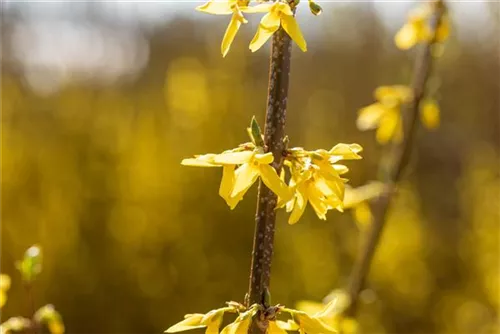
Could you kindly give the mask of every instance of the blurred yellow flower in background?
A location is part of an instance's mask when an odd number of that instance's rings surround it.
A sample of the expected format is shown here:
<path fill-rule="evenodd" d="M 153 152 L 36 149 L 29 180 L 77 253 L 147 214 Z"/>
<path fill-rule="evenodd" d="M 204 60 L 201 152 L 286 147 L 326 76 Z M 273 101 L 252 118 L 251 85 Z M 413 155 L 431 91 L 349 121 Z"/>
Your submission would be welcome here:
<path fill-rule="evenodd" d="M 381 195 L 385 187 L 382 182 L 374 181 L 362 186 L 355 188 L 346 185 L 344 200 L 344 209 L 352 209 L 354 219 L 360 228 L 363 228 L 372 223 L 373 218 L 370 206 L 368 202 L 373 199 Z"/>
<path fill-rule="evenodd" d="M 206 13 L 218 15 L 232 15 L 232 17 L 224 35 L 221 47 L 221 52 L 223 57 L 226 56 L 235 37 L 242 23 L 247 23 L 247 21 L 242 14 L 248 7 L 249 0 L 237 0 L 217 1 L 211 0 L 203 5 L 196 7 L 197 10 Z"/>
<path fill-rule="evenodd" d="M 16 333 L 25 331 L 31 328 L 31 320 L 23 317 L 11 317 L 0 325 L 0 334 L 9 334 L 14 332 Z"/>
<path fill-rule="evenodd" d="M 429 42 L 433 40 L 435 34 L 435 42 L 443 42 L 448 38 L 450 29 L 450 23 L 447 14 L 444 14 L 441 19 L 435 33 L 431 32 L 430 22 L 429 22 L 435 10 L 434 9 L 437 4 L 429 4 L 427 3 L 412 10 L 408 17 L 408 21 L 397 33 L 394 38 L 396 46 L 400 49 L 405 50 L 412 48 L 415 45 L 419 43 Z"/>
<path fill-rule="evenodd" d="M 45 324 L 49 330 L 50 334 L 63 334 L 65 331 L 65 327 L 61 315 L 57 312 L 53 306 L 49 304 L 42 307 L 35 313 L 34 318 L 38 323 Z"/>
<path fill-rule="evenodd" d="M 250 50 L 254 52 L 261 48 L 264 43 L 282 26 L 283 28 L 292 39 L 299 47 L 303 52 L 307 51 L 307 45 L 299 26 L 294 16 L 294 14 L 289 4 L 283 1 L 277 1 L 271 4 L 262 4 L 249 8 L 248 12 L 261 13 L 267 13 L 261 20 L 257 31 L 250 44 Z"/>
<path fill-rule="evenodd" d="M 10 289 L 11 281 L 9 276 L 5 274 L 0 274 L 0 308 L 4 306 L 7 300 L 7 296 L 6 292 Z"/>
<path fill-rule="evenodd" d="M 410 102 L 413 98 L 412 90 L 409 87 L 401 85 L 396 85 L 392 86 L 382 86 L 376 89 L 374 93 L 375 99 L 379 101 L 361 109 L 360 109 L 356 123 L 358 128 L 363 131 L 365 130 L 377 128 L 376 137 L 379 143 L 384 144 L 391 140 L 399 143 L 403 138 L 403 131 L 401 115 L 401 106 L 406 103 Z"/>
<path fill-rule="evenodd" d="M 440 121 L 440 110 L 438 105 L 436 101 L 432 99 L 424 99 L 420 104 L 420 118 L 422 123 L 426 128 L 431 129 L 435 129 L 439 127 Z"/>

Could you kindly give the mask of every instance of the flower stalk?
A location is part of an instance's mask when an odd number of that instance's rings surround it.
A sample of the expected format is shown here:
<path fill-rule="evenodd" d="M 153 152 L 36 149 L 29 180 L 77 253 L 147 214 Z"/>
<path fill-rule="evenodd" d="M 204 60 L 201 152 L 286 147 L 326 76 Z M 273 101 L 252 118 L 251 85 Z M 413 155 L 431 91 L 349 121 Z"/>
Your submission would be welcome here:
<path fill-rule="evenodd" d="M 274 159 L 273 166 L 279 175 L 283 164 L 283 153 L 285 149 L 285 127 L 290 68 L 291 48 L 292 44 L 289 35 L 281 28 L 272 36 L 272 46 L 270 60 L 269 78 L 266 115 L 264 134 L 264 143 L 266 152 L 272 152 Z M 268 307 L 267 295 L 269 290 L 272 256 L 273 258 L 277 197 L 261 180 L 259 183 L 257 205 L 255 220 L 255 227 L 248 295 L 246 300 L 247 307 L 255 303 Z M 251 333 L 266 333 L 266 327 L 256 324 L 251 329 Z"/>
<path fill-rule="evenodd" d="M 345 315 L 353 317 L 356 313 L 358 297 L 363 288 L 386 220 L 386 216 L 392 197 L 396 190 L 396 186 L 408 162 L 410 155 L 418 118 L 419 109 L 425 95 L 426 83 L 431 72 L 433 60 L 432 49 L 434 44 L 439 41 L 438 30 L 442 22 L 445 11 L 443 0 L 437 0 L 434 5 L 434 11 L 430 21 L 430 27 L 433 38 L 422 45 L 416 58 L 414 68 L 414 74 L 412 83 L 413 99 L 403 107 L 403 127 L 404 137 L 401 142 L 393 142 L 388 151 L 387 156 L 382 158 L 387 162 L 380 165 L 379 172 L 379 178 L 386 184 L 385 190 L 379 197 L 372 202 L 373 222 L 368 229 L 358 257 L 353 268 L 348 287 L 348 292 L 351 301 L 350 305 L 345 311 Z"/>

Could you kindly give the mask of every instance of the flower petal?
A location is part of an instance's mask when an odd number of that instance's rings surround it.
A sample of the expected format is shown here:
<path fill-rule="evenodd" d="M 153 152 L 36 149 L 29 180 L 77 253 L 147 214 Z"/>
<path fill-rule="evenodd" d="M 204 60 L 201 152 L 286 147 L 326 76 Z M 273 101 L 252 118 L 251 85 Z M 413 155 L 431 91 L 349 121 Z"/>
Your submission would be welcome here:
<path fill-rule="evenodd" d="M 396 132 L 398 124 L 400 120 L 399 110 L 392 109 L 387 112 L 381 120 L 379 127 L 376 134 L 377 141 L 381 144 L 386 144 L 389 140 L 393 138 Z"/>
<path fill-rule="evenodd" d="M 230 197 L 236 197 L 243 196 L 246 192 L 253 184 L 257 179 L 259 175 L 259 168 L 253 164 L 244 164 L 238 168 L 235 173 L 235 180 L 233 190 Z"/>
<path fill-rule="evenodd" d="M 381 118 L 387 110 L 382 104 L 377 102 L 361 109 L 359 111 L 358 117 L 356 123 L 357 128 L 362 131 L 376 128 Z"/>
<path fill-rule="evenodd" d="M 249 13 L 266 13 L 270 11 L 271 7 L 275 6 L 273 5 L 275 4 L 271 4 L 267 3 L 269 4 L 261 4 L 254 6 L 249 7 L 245 6 L 241 6 L 240 9 L 242 12 Z"/>
<path fill-rule="evenodd" d="M 309 202 L 313 208 L 317 215 L 319 219 L 324 220 L 326 220 L 326 214 L 328 210 L 328 208 L 326 204 L 323 200 L 323 194 L 312 184 L 311 184 L 306 188 L 307 196 Z"/>
<path fill-rule="evenodd" d="M 303 214 L 305 210 L 308 201 L 306 191 L 306 184 L 302 184 L 297 187 L 297 188 L 295 196 L 295 200 L 294 202 L 293 209 L 288 221 L 289 224 L 295 224 L 300 218 Z M 287 206 L 287 210 L 288 212 L 288 208 Z"/>
<path fill-rule="evenodd" d="M 187 316 L 186 317 L 186 318 L 180 322 L 172 326 L 165 331 L 167 333 L 174 333 L 193 329 L 206 327 L 206 325 L 202 325 L 201 322 L 204 316 L 204 314 L 191 314 Z"/>
<path fill-rule="evenodd" d="M 274 160 L 272 153 L 268 152 L 270 153 L 261 154 L 257 153 L 255 156 L 255 160 L 261 164 L 271 164 Z"/>
<path fill-rule="evenodd" d="M 276 321 L 269 321 L 269 324 L 267 333 L 278 334 L 288 334 L 287 331 L 279 327 Z"/>
<path fill-rule="evenodd" d="M 259 164 L 259 169 L 261 178 L 265 185 L 279 197 L 283 201 L 288 202 L 292 198 L 293 194 L 288 187 L 285 182 L 283 182 L 277 174 L 275 169 L 269 165 Z"/>
<path fill-rule="evenodd" d="M 224 199 L 227 201 L 231 198 L 230 197 L 233 187 L 235 179 L 235 165 L 224 165 L 223 168 L 223 173 L 219 190 L 219 195 Z"/>
<path fill-rule="evenodd" d="M 407 23 L 399 30 L 395 36 L 394 40 L 397 47 L 402 50 L 407 50 L 413 47 L 418 41 L 418 31 L 416 28 L 415 24 Z"/>
<path fill-rule="evenodd" d="M 217 155 L 213 154 L 207 154 L 203 155 L 197 156 L 194 158 L 183 159 L 181 162 L 181 165 L 189 166 L 208 167 L 217 167 L 221 166 L 215 163 L 214 162 L 214 157 Z"/>
<path fill-rule="evenodd" d="M 307 52 L 307 44 L 305 40 L 298 24 L 294 16 L 283 15 L 281 19 L 281 24 L 283 28 L 292 39 L 299 47 L 303 52 Z"/>
<path fill-rule="evenodd" d="M 233 13 L 233 11 L 230 6 L 229 1 L 223 1 L 211 0 L 206 3 L 195 8 L 196 10 L 207 13 L 211 14 L 222 15 L 227 15 Z"/>
<path fill-rule="evenodd" d="M 249 47 L 252 52 L 254 52 L 261 48 L 263 44 L 265 44 L 268 39 L 279 29 L 280 23 L 280 19 L 278 15 L 274 12 L 270 12 L 263 17 L 260 23 L 257 31 L 251 42 Z"/>
<path fill-rule="evenodd" d="M 221 44 L 221 52 L 223 57 L 225 57 L 226 56 L 235 37 L 240 27 L 242 22 L 241 20 L 240 13 L 236 12 L 234 12 L 230 22 L 227 28 Z"/>
<path fill-rule="evenodd" d="M 218 164 L 222 164 L 226 165 L 229 164 L 236 165 L 240 165 L 249 162 L 255 154 L 253 151 L 247 151 L 233 152 L 229 151 L 229 152 L 222 153 L 217 155 L 213 158 L 213 161 Z"/>

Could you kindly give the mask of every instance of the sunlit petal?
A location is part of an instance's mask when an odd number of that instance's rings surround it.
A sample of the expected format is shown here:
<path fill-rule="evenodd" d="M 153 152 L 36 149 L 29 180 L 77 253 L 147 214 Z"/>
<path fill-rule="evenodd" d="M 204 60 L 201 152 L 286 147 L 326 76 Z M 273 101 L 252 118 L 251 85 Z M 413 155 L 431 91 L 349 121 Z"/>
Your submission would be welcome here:
<path fill-rule="evenodd" d="M 392 139 L 395 134 L 400 119 L 399 110 L 391 110 L 381 119 L 379 127 L 377 130 L 376 135 L 377 141 L 382 144 L 386 143 L 391 139 Z"/>
<path fill-rule="evenodd" d="M 290 15 L 290 16 L 286 15 L 281 17 L 281 23 L 283 28 L 292 39 L 299 47 L 303 52 L 307 52 L 307 44 L 305 40 L 298 24 L 294 16 Z"/>
<path fill-rule="evenodd" d="M 279 16 L 275 13 L 272 12 L 265 15 L 262 19 L 260 23 L 257 31 L 251 42 L 249 47 L 252 52 L 254 52 L 261 48 L 263 44 L 265 44 L 268 39 L 279 29 L 280 24 L 280 20 Z"/>
<path fill-rule="evenodd" d="M 273 162 L 274 160 L 272 153 L 268 152 L 270 153 L 261 154 L 257 153 L 255 156 L 255 160 L 261 164 L 269 164 Z"/>
<path fill-rule="evenodd" d="M 172 326 L 165 331 L 167 333 L 174 333 L 193 329 L 206 327 L 207 326 L 201 324 L 201 321 L 204 316 L 204 314 L 190 314 L 190 315 L 180 322 Z"/>
<path fill-rule="evenodd" d="M 232 14 L 234 12 L 233 11 L 230 6 L 229 1 L 217 1 L 211 0 L 206 3 L 197 7 L 196 6 L 196 10 L 207 13 L 211 14 L 222 15 Z"/>
<path fill-rule="evenodd" d="M 238 165 L 243 164 L 248 162 L 252 159 L 255 154 L 253 151 L 242 151 L 240 152 L 228 152 L 219 154 L 214 157 L 213 161 L 218 164 L 231 164 Z"/>
<path fill-rule="evenodd" d="M 409 49 L 415 45 L 418 41 L 418 32 L 414 24 L 408 23 L 407 23 L 399 30 L 395 36 L 394 40 L 396 45 L 399 49 L 405 50 Z"/>
<path fill-rule="evenodd" d="M 293 194 L 288 187 L 285 182 L 283 182 L 277 174 L 275 169 L 269 165 L 261 164 L 259 165 L 260 175 L 262 180 L 266 186 L 278 196 L 279 196 L 282 201 L 288 202 L 292 198 Z"/>
<path fill-rule="evenodd" d="M 362 131 L 376 128 L 381 118 L 387 110 L 381 103 L 375 103 L 361 109 L 360 109 L 356 123 L 357 128 Z"/>
<path fill-rule="evenodd" d="M 234 12 L 230 22 L 226 30 L 221 46 L 221 52 L 223 57 L 225 57 L 226 56 L 235 37 L 242 23 L 239 17 L 237 12 Z"/>
<path fill-rule="evenodd" d="M 231 197 L 243 196 L 246 192 L 252 185 L 257 179 L 259 175 L 259 168 L 253 164 L 244 164 L 237 169 L 235 173 L 235 181 L 232 193 L 231 192 Z"/>
<path fill-rule="evenodd" d="M 235 180 L 235 165 L 224 165 L 223 168 L 223 174 L 219 190 L 219 195 L 224 199 L 227 201 L 229 200 L 233 187 Z"/>

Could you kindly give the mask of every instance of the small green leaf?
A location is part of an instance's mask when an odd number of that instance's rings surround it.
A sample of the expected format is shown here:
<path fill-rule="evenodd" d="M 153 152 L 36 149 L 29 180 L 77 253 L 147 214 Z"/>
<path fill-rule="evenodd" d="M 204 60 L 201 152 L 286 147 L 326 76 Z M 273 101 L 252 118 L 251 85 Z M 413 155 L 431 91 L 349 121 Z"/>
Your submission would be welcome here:
<path fill-rule="evenodd" d="M 256 120 L 255 116 L 253 116 L 251 122 L 250 128 L 249 130 L 250 136 L 254 144 L 257 146 L 263 147 L 264 143 L 262 133 L 259 125 Z"/>
<path fill-rule="evenodd" d="M 22 261 L 17 263 L 17 267 L 21 274 L 22 278 L 25 282 L 31 282 L 41 273 L 42 269 L 42 252 L 41 248 L 37 245 L 33 245 L 25 251 Z"/>

